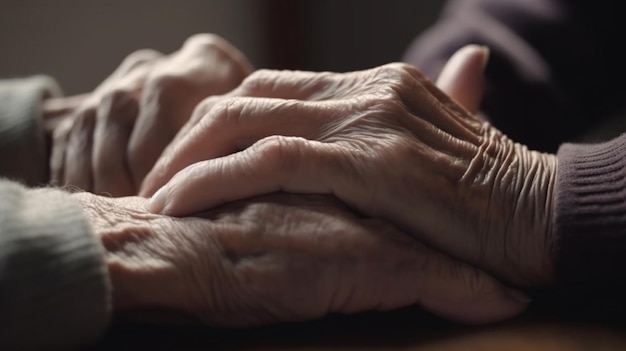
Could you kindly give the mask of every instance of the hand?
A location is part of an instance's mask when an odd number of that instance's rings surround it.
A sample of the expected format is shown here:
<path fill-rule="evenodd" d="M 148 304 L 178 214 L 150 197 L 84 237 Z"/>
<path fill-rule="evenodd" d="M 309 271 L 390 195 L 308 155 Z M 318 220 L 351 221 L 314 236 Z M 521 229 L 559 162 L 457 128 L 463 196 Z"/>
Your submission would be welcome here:
<path fill-rule="evenodd" d="M 165 147 L 190 116 L 196 104 L 207 96 L 224 93 L 236 87 L 251 70 L 250 65 L 241 53 L 224 40 L 214 35 L 203 34 L 190 37 L 180 50 L 168 56 L 149 50 L 142 50 L 129 55 L 115 72 L 92 93 L 84 96 L 49 100 L 44 107 L 45 114 L 53 117 L 45 118 L 52 141 L 50 163 L 52 184 L 73 185 L 85 190 L 117 196 L 136 194 L 143 179 Z"/>
<path fill-rule="evenodd" d="M 524 295 L 503 286 L 490 276 L 460 261 L 454 260 L 423 245 L 380 220 L 359 218 L 338 201 L 322 196 L 300 196 L 278 194 L 236 203 L 205 213 L 198 217 L 176 218 L 148 213 L 144 208 L 144 197 L 106 198 L 87 193 L 72 195 L 84 209 L 105 248 L 112 284 L 114 310 L 118 312 L 129 312 L 148 309 L 190 316 L 212 326 L 249 326 L 279 322 L 309 320 L 334 312 L 349 313 L 370 310 L 388 310 L 416 304 L 442 317 L 465 323 L 487 323 L 509 318 L 523 312 L 528 302 Z"/>
<path fill-rule="evenodd" d="M 149 194 L 180 169 L 200 160 L 179 173 L 153 196 L 149 209 L 174 216 L 190 213 L 234 200 L 276 191 L 333 194 L 357 210 L 369 216 L 388 220 L 432 246 L 484 269 L 502 279 L 520 286 L 533 287 L 550 284 L 554 272 L 551 234 L 551 202 L 556 170 L 556 156 L 532 151 L 512 141 L 491 125 L 459 106 L 413 67 L 403 64 L 391 64 L 370 70 L 343 74 L 267 71 L 255 72 L 235 91 L 224 98 L 205 99 L 190 122 L 199 121 L 185 132 L 186 137 L 174 142 L 147 179 L 143 194 Z M 461 51 L 450 63 L 460 67 L 462 82 L 455 85 L 446 73 L 441 79 L 466 103 L 478 106 L 479 95 L 468 88 L 476 73 L 478 48 L 471 47 Z"/>

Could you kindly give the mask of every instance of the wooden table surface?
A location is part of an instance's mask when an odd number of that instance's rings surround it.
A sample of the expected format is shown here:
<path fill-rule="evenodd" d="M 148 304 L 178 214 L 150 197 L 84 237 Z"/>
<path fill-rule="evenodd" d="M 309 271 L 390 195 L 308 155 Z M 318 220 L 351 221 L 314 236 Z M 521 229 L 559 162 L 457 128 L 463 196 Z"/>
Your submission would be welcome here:
<path fill-rule="evenodd" d="M 527 313 L 513 320 L 497 324 L 480 326 L 464 326 L 445 322 L 416 308 L 383 313 L 369 313 L 347 316 L 332 316 L 312 322 L 272 326 L 245 330 L 218 330 L 201 327 L 170 327 L 135 324 L 115 324 L 107 334 L 93 350 L 164 350 L 304 350 L 308 351 L 327 350 L 401 350 L 440 351 L 505 350 L 509 351 L 528 350 L 556 351 L 565 350 L 626 350 L 626 326 L 599 320 L 565 318 L 531 308 Z"/>

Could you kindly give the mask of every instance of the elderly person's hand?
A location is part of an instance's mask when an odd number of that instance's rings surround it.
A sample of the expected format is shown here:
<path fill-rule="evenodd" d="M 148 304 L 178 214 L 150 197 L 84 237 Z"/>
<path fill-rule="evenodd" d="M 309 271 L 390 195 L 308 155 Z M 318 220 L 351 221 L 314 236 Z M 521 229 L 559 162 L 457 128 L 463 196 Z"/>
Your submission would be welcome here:
<path fill-rule="evenodd" d="M 144 209 L 145 197 L 107 198 L 88 193 L 72 194 L 83 208 L 105 248 L 112 286 L 114 309 L 118 312 L 139 312 L 147 310 L 191 317 L 212 326 L 250 326 L 277 322 L 310 320 L 333 312 L 348 313 L 370 310 L 388 310 L 416 304 L 441 317 L 465 323 L 481 323 L 498 321 L 521 313 L 529 303 L 523 294 L 505 287 L 484 272 L 429 248 L 380 220 L 360 218 L 335 199 L 326 196 L 278 194 L 230 204 L 195 217 L 179 218 L 151 214 Z"/>
<path fill-rule="evenodd" d="M 144 177 L 152 167 L 163 150 L 189 118 L 197 103 L 207 96 L 226 93 L 236 87 L 252 70 L 247 60 L 238 50 L 217 35 L 201 34 L 190 37 L 180 50 L 166 56 L 151 50 L 142 50 L 129 55 L 115 72 L 90 94 L 77 97 L 48 100 L 44 108 L 48 132 L 51 136 L 50 168 L 52 185 L 72 185 L 87 191 L 110 194 L 116 196 L 136 194 Z"/>
<path fill-rule="evenodd" d="M 149 207 L 152 211 L 172 215 L 182 215 L 254 195 L 278 191 L 333 194 L 361 213 L 390 221 L 432 246 L 483 269 L 510 283 L 526 287 L 541 286 L 552 282 L 551 202 L 556 170 L 556 156 L 532 151 L 512 141 L 491 125 L 458 105 L 413 67 L 403 64 L 391 64 L 369 70 L 344 74 L 268 71 L 260 71 L 249 76 L 238 89 L 224 97 L 208 99 L 198 108 L 184 137 L 173 143 L 147 179 L 143 194 L 150 194 L 180 169 L 197 161 L 205 159 L 182 170 L 154 195 Z M 469 46 L 450 63 L 471 68 L 464 71 L 467 79 L 456 94 L 467 100 L 466 105 L 478 106 L 478 96 L 469 89 L 477 67 L 479 49 Z"/>

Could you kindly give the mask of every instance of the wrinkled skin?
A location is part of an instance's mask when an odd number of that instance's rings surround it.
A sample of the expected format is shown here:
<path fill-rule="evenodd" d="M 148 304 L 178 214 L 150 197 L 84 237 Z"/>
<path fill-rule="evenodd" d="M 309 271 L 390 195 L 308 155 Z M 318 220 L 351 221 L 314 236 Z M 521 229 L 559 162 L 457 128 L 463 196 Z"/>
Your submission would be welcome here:
<path fill-rule="evenodd" d="M 545 286 L 553 281 L 553 252 L 551 236 L 551 203 L 556 171 L 556 155 L 534 152 L 512 141 L 491 125 L 463 108 L 440 90 L 414 67 L 404 64 L 391 64 L 368 70 L 341 74 L 262 70 L 251 74 L 234 92 L 203 101 L 183 130 L 185 135 L 174 140 L 145 181 L 142 195 L 150 195 L 167 182 L 153 197 L 148 208 L 154 212 L 179 216 L 251 196 L 279 191 L 302 193 L 333 194 L 355 210 L 369 216 L 388 220 L 433 247 L 488 271 L 503 280 L 524 287 Z M 460 89 L 471 93 L 471 78 Z"/>
<path fill-rule="evenodd" d="M 136 194 L 145 176 L 152 167 L 163 150 L 189 118 L 197 103 L 208 96 L 225 93 L 236 87 L 251 71 L 250 64 L 240 52 L 220 37 L 208 34 L 199 34 L 189 38 L 179 50 L 169 55 L 164 55 L 152 50 L 140 50 L 128 56 L 116 71 L 90 94 L 66 98 L 48 100 L 44 107 L 46 128 L 51 140 L 50 173 L 51 183 L 55 185 L 70 185 L 88 191 L 119 196 Z"/>
<path fill-rule="evenodd" d="M 183 315 L 212 326 L 242 327 L 279 322 L 310 320 L 332 312 L 347 313 L 370 310 L 387 310 L 416 304 L 442 317 L 465 323 L 482 323 L 499 321 L 520 314 L 529 302 L 516 291 L 506 288 L 489 275 L 469 265 L 428 248 L 381 220 L 360 218 L 338 201 L 326 196 L 276 194 L 234 203 L 193 217 L 177 218 L 149 213 L 144 208 L 146 199 L 140 197 L 108 198 L 83 192 L 72 195 L 84 211 L 105 248 L 112 286 L 114 310 L 122 315 L 148 309 Z"/>

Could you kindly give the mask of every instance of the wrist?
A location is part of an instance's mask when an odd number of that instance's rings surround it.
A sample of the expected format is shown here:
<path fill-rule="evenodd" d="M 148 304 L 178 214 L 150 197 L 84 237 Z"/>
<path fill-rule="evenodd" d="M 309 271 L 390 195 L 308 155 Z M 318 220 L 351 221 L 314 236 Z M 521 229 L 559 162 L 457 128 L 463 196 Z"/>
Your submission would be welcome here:
<path fill-rule="evenodd" d="M 468 222 L 462 222 L 457 225 L 458 232 L 463 233 L 470 229 L 477 239 L 475 251 L 462 247 L 459 252 L 473 252 L 468 260 L 506 282 L 519 287 L 538 288 L 553 284 L 554 278 L 554 250 L 552 222 L 553 212 L 553 201 L 557 163 L 556 155 L 529 150 L 526 146 L 513 141 L 488 123 L 484 123 L 474 132 L 478 141 L 475 145 L 478 151 L 474 154 L 461 180 L 469 191 L 462 193 L 463 198 L 460 204 L 474 204 L 470 207 L 461 206 L 459 218 L 466 218 Z"/>
<path fill-rule="evenodd" d="M 112 308 L 117 311 L 130 308 L 139 303 L 132 292 L 139 289 L 133 276 L 138 270 L 131 268 L 142 263 L 138 260 L 133 263 L 134 257 L 125 252 L 122 242 L 116 239 L 133 236 L 135 241 L 141 241 L 140 233 L 145 232 L 131 213 L 115 205 L 113 199 L 97 196 L 86 192 L 82 192 L 71 195 L 80 204 L 92 227 L 95 235 L 102 244 L 105 250 L 105 260 L 108 270 L 112 288 Z"/>
<path fill-rule="evenodd" d="M 180 280 L 177 268 L 168 258 L 167 254 L 163 254 L 157 231 L 166 228 L 167 224 L 162 216 L 147 213 L 144 209 L 146 199 L 138 197 L 116 198 L 108 198 L 86 193 L 72 194 L 84 208 L 97 236 L 105 249 L 105 259 L 112 287 L 112 309 L 117 312 L 151 309 L 167 310 L 178 309 L 184 300 L 176 298 L 180 295 L 179 289 L 185 286 Z"/>
<path fill-rule="evenodd" d="M 507 207 L 510 219 L 504 229 L 503 235 L 507 237 L 506 248 L 509 257 L 513 259 L 514 282 L 522 286 L 540 288 L 552 285 L 554 281 L 555 254 L 553 234 L 553 213 L 554 191 L 556 180 L 557 162 L 556 155 L 529 150 L 523 145 L 515 144 L 517 159 L 518 174 L 508 188 L 510 194 L 508 202 L 513 205 Z"/>

